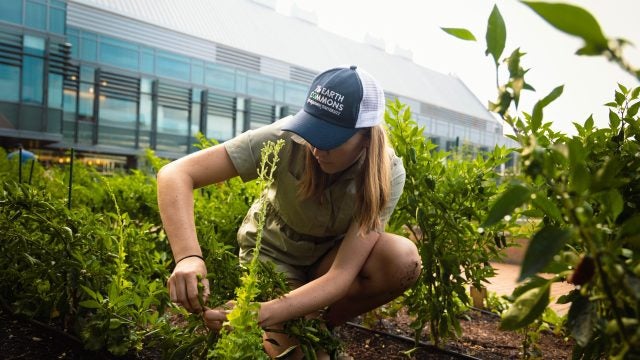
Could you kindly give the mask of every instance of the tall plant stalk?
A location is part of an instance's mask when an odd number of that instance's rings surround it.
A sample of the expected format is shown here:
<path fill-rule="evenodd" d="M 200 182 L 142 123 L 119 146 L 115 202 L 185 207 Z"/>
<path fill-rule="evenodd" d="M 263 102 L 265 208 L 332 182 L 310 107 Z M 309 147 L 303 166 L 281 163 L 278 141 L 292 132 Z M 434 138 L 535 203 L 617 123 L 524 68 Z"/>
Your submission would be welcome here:
<path fill-rule="evenodd" d="M 267 141 L 261 152 L 261 166 L 258 174 L 261 193 L 256 239 L 256 243 L 248 271 L 241 279 L 241 285 L 236 291 L 236 305 L 227 317 L 226 327 L 222 331 L 222 335 L 214 350 L 209 353 L 209 358 L 222 359 L 269 359 L 263 349 L 262 338 L 262 330 L 258 323 L 258 313 L 261 305 L 254 300 L 259 293 L 258 281 L 259 257 L 263 230 L 266 214 L 266 206 L 267 202 L 265 190 L 269 189 L 273 182 L 273 176 L 276 170 L 279 152 L 284 144 L 284 140 L 279 140 L 275 143 Z"/>

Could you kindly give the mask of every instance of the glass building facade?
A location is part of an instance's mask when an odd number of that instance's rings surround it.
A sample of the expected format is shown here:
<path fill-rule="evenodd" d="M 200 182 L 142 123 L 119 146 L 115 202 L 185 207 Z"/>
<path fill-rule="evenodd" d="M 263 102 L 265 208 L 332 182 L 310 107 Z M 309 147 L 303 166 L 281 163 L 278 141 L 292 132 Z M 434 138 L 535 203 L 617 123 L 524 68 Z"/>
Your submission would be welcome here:
<path fill-rule="evenodd" d="M 200 132 L 210 138 L 225 141 L 248 129 L 256 128 L 298 111 L 305 101 L 307 88 L 313 74 L 304 74 L 287 79 L 261 74 L 258 61 L 253 69 L 249 58 L 242 66 L 234 66 L 217 61 L 207 61 L 128 40 L 70 26 L 67 21 L 67 2 L 56 0 L 2 0 L 0 4 L 0 140 L 5 148 L 19 144 L 58 152 L 73 147 L 80 152 L 117 155 L 128 159 L 129 165 L 135 165 L 135 158 L 148 148 L 165 157 L 177 158 L 194 150 L 195 135 Z M 427 115 L 435 113 L 425 104 L 400 96 L 401 101 L 411 104 L 419 122 L 431 129 L 429 135 L 442 146 L 450 147 L 455 139 L 461 137 L 482 143 L 487 132 L 483 127 L 463 126 Z"/>

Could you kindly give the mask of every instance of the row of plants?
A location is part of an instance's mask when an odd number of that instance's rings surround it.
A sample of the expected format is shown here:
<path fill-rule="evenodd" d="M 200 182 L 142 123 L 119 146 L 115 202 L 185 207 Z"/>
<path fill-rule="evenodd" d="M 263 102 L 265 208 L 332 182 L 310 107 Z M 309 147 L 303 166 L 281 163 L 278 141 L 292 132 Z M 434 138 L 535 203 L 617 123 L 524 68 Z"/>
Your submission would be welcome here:
<path fill-rule="evenodd" d="M 255 316 L 257 312 L 255 301 L 265 301 L 284 294 L 289 290 L 283 277 L 267 264 L 252 262 L 248 269 L 241 266 L 237 256 L 235 233 L 250 205 L 272 178 L 280 145 L 276 148 L 268 146 L 260 182 L 245 184 L 235 179 L 194 192 L 198 235 L 210 273 L 206 274 L 213 286 L 205 306 L 213 308 L 235 299 L 236 306 L 229 316 L 230 324 L 236 331 L 223 331 L 221 335 L 207 329 L 200 315 L 190 314 L 170 302 L 165 283 L 174 265 L 167 239 L 162 230 L 157 208 L 155 173 L 166 162 L 147 152 L 142 170 L 103 176 L 90 167 L 79 165 L 45 168 L 36 163 L 25 165 L 8 159 L 0 148 L 0 176 L 3 186 L 0 202 L 0 266 L 7 270 L 0 275 L 0 304 L 9 312 L 50 323 L 78 337 L 88 350 L 106 350 L 117 356 L 156 348 L 166 359 L 200 358 L 260 358 L 262 340 Z M 303 352 L 310 355 L 318 348 L 337 350 L 337 342 L 318 320 L 298 319 L 287 324 L 284 331 L 299 338 Z M 34 168 L 29 183 L 19 175 L 23 166 Z M 215 143 L 201 136 L 199 147 L 208 147 Z"/>
<path fill-rule="evenodd" d="M 521 278 L 526 282 L 511 295 L 513 305 L 503 312 L 502 328 L 525 332 L 525 345 L 535 340 L 536 331 L 543 327 L 551 283 L 568 280 L 578 287 L 558 301 L 572 303 L 567 318 L 552 321 L 576 340 L 575 358 L 626 357 L 637 354 L 640 340 L 639 310 L 640 286 L 638 186 L 638 115 L 640 88 L 630 89 L 620 85 L 611 106 L 609 129 L 595 129 L 592 118 L 576 126 L 578 134 L 571 137 L 552 131 L 550 123 L 543 120 L 543 109 L 562 94 L 561 86 L 538 102 L 530 114 L 517 109 L 522 90 L 533 88 L 525 82 L 520 49 L 501 60 L 506 34 L 503 20 L 496 6 L 488 19 L 487 52 L 494 58 L 497 73 L 506 65 L 509 80 L 499 87 L 498 101 L 490 107 L 514 128 L 513 140 L 518 141 L 522 173 L 505 176 L 497 171 L 514 150 L 498 147 L 487 153 L 475 153 L 464 146 L 451 152 L 441 151 L 423 136 L 424 131 L 411 116 L 411 109 L 398 102 L 389 104 L 385 118 L 392 144 L 403 159 L 407 173 L 406 188 L 387 229 L 416 240 L 424 267 L 418 282 L 399 301 L 410 311 L 417 340 L 425 327 L 435 343 L 460 334 L 459 316 L 469 305 L 468 286 L 480 287 L 494 273 L 488 261 L 498 258 L 501 249 L 511 244 L 508 235 L 524 218 L 532 219 L 532 241 L 525 256 Z M 249 269 L 240 266 L 237 256 L 236 231 L 251 203 L 260 195 L 261 183 L 242 183 L 238 178 L 194 191 L 196 227 L 213 286 L 206 306 L 215 307 L 236 299 L 238 311 L 229 319 L 236 331 L 224 331 L 222 337 L 206 329 L 200 315 L 192 315 L 170 303 L 165 284 L 174 263 L 157 213 L 155 174 L 164 162 L 148 152 L 141 170 L 104 176 L 83 165 L 44 168 L 35 162 L 28 178 L 22 174 L 22 163 L 0 154 L 0 179 L 3 185 L 0 202 L 0 268 L 0 303 L 11 312 L 50 322 L 80 337 L 88 349 L 106 349 L 117 356 L 150 348 L 161 350 L 164 358 L 232 358 L 241 354 L 261 355 L 259 331 L 255 326 L 255 299 L 266 300 L 286 293 L 286 284 L 270 266 L 252 264 Z M 312 359 L 318 346 L 336 350 L 337 345 L 320 321 L 296 320 L 284 329 L 301 340 L 303 352 Z M 630 67 L 620 58 L 619 42 L 605 42 L 589 31 L 584 52 L 611 54 L 615 62 Z M 574 17 L 557 18 L 556 14 L 575 10 L 584 19 L 584 10 L 578 8 L 529 5 L 542 16 L 571 27 Z M 462 29 L 446 29 L 449 33 L 465 38 L 471 33 Z M 213 142 L 201 137 L 199 147 L 212 146 Z M 539 271 L 555 274 L 549 279 L 538 276 Z M 525 347 L 524 357 L 536 355 Z"/>
<path fill-rule="evenodd" d="M 489 105 L 513 130 L 512 139 L 518 142 L 522 171 L 511 179 L 505 189 L 496 198 L 482 226 L 488 229 L 501 228 L 507 218 L 533 218 L 541 220 L 533 231 L 518 280 L 523 282 L 509 298 L 514 302 L 503 314 L 501 328 L 508 330 L 520 330 L 534 337 L 543 317 L 550 301 L 550 287 L 554 282 L 567 281 L 575 285 L 575 290 L 559 298 L 558 303 L 571 304 L 567 317 L 561 323 L 563 330 L 575 340 L 573 358 L 595 359 L 604 356 L 614 359 L 637 358 L 640 354 L 640 243 L 637 238 L 640 227 L 640 132 L 638 112 L 640 108 L 640 87 L 629 88 L 619 83 L 611 102 L 604 104 L 609 110 L 609 127 L 597 129 L 591 116 L 582 123 L 574 123 L 577 134 L 570 136 L 554 131 L 551 122 L 544 120 L 544 109 L 562 95 L 562 84 L 538 101 L 529 113 L 517 108 L 524 90 L 533 90 L 533 86 L 524 79 L 528 69 L 523 69 L 522 60 L 524 53 L 518 48 L 502 59 L 507 32 L 499 9 L 495 6 L 488 20 L 486 36 L 486 53 L 494 58 L 498 88 L 498 99 Z M 585 45 L 576 51 L 577 55 L 604 56 L 640 81 L 640 71 L 623 58 L 623 50 L 629 41 L 605 37 L 595 17 L 583 9 L 569 4 L 520 1 L 557 29 L 583 40 Z M 446 32 L 465 40 L 475 40 L 475 36 L 465 28 L 447 28 Z M 549 273 L 552 277 L 541 277 L 539 273 Z M 501 84 L 501 75 L 507 79 Z"/>

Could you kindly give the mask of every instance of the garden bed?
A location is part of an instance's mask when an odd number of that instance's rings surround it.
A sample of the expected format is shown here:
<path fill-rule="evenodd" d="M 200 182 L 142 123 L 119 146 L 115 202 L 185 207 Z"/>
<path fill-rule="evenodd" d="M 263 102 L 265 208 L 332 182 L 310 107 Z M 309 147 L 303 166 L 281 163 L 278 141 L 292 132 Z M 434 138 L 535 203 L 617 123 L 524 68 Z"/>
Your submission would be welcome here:
<path fill-rule="evenodd" d="M 522 359 L 522 334 L 498 330 L 499 319 L 494 315 L 471 309 L 461 321 L 463 333 L 459 339 L 447 341 L 443 349 L 437 349 L 427 344 L 414 351 L 412 355 L 414 359 Z M 105 352 L 90 352 L 83 350 L 79 342 L 72 337 L 60 332 L 49 326 L 14 317 L 0 310 L 0 352 L 4 359 L 118 359 Z M 393 318 L 380 320 L 373 330 L 366 329 L 355 323 L 350 323 L 340 327 L 337 331 L 345 346 L 348 353 L 356 359 L 408 359 L 404 352 L 413 349 L 413 344 L 410 340 L 409 318 L 401 311 Z M 551 333 L 542 333 L 539 343 L 542 353 L 541 357 L 545 359 L 565 359 L 570 358 L 572 344 Z M 147 349 L 140 353 L 119 359 L 161 359 L 160 353 Z"/>

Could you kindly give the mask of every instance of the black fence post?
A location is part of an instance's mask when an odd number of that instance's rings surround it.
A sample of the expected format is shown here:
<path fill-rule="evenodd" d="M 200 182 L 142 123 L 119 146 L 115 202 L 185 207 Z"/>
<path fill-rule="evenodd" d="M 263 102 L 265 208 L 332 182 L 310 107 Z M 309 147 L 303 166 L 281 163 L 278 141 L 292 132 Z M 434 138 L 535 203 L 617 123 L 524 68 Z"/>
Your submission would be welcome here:
<path fill-rule="evenodd" d="M 71 148 L 70 166 L 69 175 L 68 196 L 68 209 L 71 210 L 72 200 L 72 194 L 73 174 L 74 154 L 74 148 Z"/>

